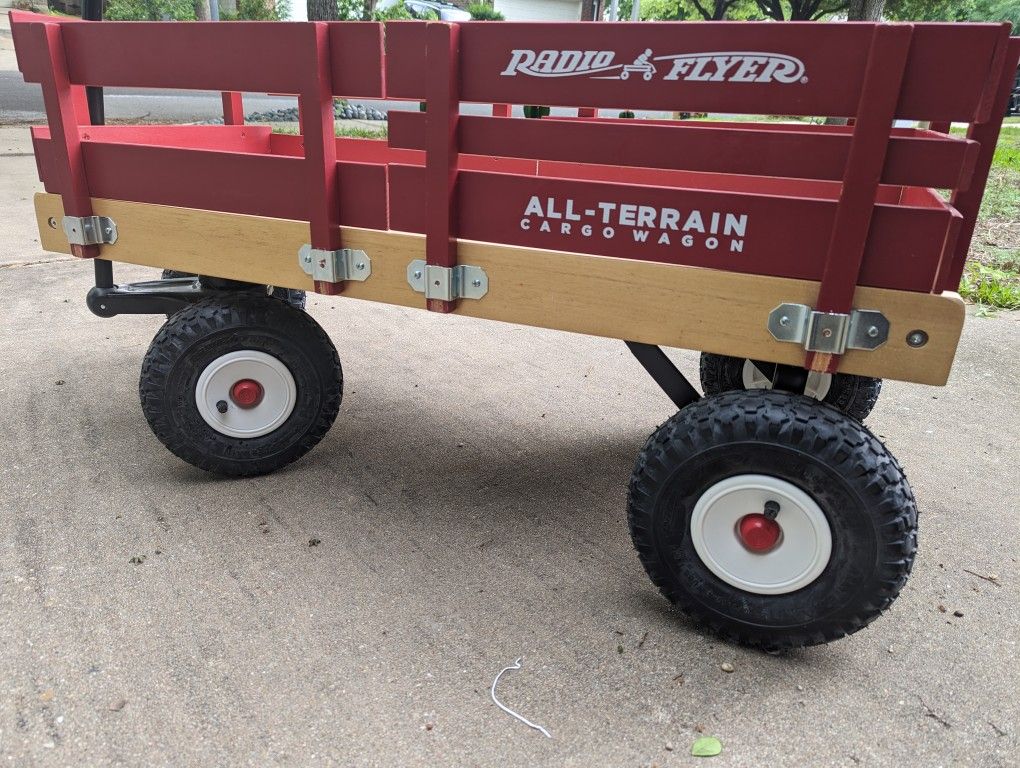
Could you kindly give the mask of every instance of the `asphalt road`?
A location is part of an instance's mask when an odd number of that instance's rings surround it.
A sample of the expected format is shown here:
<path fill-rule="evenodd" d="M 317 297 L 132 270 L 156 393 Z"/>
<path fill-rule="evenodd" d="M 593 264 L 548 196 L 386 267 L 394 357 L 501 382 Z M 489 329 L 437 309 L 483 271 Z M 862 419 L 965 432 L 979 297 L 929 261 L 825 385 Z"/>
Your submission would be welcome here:
<path fill-rule="evenodd" d="M 629 543 L 625 520 L 625 484 L 645 436 L 670 413 L 670 405 L 618 342 L 315 296 L 309 310 L 334 338 L 345 366 L 346 392 L 340 417 L 325 441 L 303 460 L 274 476 L 233 482 L 208 476 L 173 458 L 149 432 L 137 401 L 138 364 L 161 321 L 157 317 L 94 318 L 81 301 L 92 279 L 88 265 L 39 252 L 31 225 L 32 158 L 23 155 L 23 129 L 0 131 L 0 370 L 0 764 L 37 767 L 74 765 L 679 766 L 696 764 L 689 747 L 702 732 L 723 740 L 718 766 L 1016 766 L 1020 761 L 1020 599 L 1017 434 L 1020 430 L 1020 314 L 970 319 L 949 387 L 940 389 L 889 382 L 870 424 L 900 458 L 915 488 L 921 512 L 920 552 L 911 580 L 889 613 L 851 639 L 774 658 L 721 643 L 675 614 L 648 582 Z M 521 655 L 525 666 L 501 682 L 502 699 L 551 731 L 549 740 L 500 712 L 487 697 L 494 674 Z M 681 368 L 694 376 L 696 355 L 678 351 Z M 148 278 L 152 270 L 124 268 L 119 279 Z"/>

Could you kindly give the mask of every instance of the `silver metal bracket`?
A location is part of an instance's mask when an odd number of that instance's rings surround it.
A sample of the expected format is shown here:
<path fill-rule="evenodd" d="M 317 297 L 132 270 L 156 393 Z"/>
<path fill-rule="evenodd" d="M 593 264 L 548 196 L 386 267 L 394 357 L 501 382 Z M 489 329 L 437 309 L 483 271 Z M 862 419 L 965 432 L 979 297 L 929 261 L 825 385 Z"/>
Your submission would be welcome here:
<path fill-rule="evenodd" d="M 850 349 L 873 350 L 883 345 L 888 340 L 889 322 L 880 311 L 856 309 L 847 314 L 818 312 L 806 305 L 789 303 L 780 305 L 769 313 L 768 329 L 775 339 L 781 341 L 802 344 L 807 351 L 839 355 Z"/>
<path fill-rule="evenodd" d="M 350 280 L 357 281 L 365 281 L 371 274 L 371 261 L 365 251 L 350 249 L 326 250 L 312 248 L 311 244 L 305 244 L 299 250 L 298 259 L 302 270 L 316 281 L 334 283 Z"/>
<path fill-rule="evenodd" d="M 453 267 L 445 267 L 427 264 L 423 259 L 411 260 L 407 268 L 407 280 L 412 289 L 425 295 L 427 299 L 450 301 L 461 298 L 470 299 L 481 299 L 488 291 L 488 277 L 481 267 L 466 265 L 457 265 Z"/>
<path fill-rule="evenodd" d="M 85 217 L 63 216 L 62 221 L 62 226 L 69 243 L 73 245 L 91 245 L 114 244 L 119 236 L 115 222 L 111 218 L 94 215 Z"/>

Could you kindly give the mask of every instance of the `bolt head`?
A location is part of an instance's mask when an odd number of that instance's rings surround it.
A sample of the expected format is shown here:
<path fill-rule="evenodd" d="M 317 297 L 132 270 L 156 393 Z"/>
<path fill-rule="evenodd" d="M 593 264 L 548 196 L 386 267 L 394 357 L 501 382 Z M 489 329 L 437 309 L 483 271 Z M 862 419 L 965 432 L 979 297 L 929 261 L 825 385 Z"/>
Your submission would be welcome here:
<path fill-rule="evenodd" d="M 821 334 L 823 338 L 829 338 L 831 337 L 833 332 L 830 328 L 826 328 L 822 329 Z"/>
<path fill-rule="evenodd" d="M 423 275 L 422 271 L 418 270 L 415 270 L 413 274 L 415 279 L 420 279 Z"/>
<path fill-rule="evenodd" d="M 357 270 L 364 270 L 365 266 L 365 262 L 359 262 L 355 265 Z"/>
<path fill-rule="evenodd" d="M 907 344 L 912 347 L 917 348 L 924 346 L 928 340 L 928 334 L 922 330 L 915 330 L 908 333 L 906 340 Z"/>
<path fill-rule="evenodd" d="M 480 287 L 482 283 L 480 279 L 474 279 L 472 283 L 473 286 L 477 288 Z"/>
<path fill-rule="evenodd" d="M 789 316 L 784 316 L 780 317 L 779 324 L 784 327 L 788 327 L 791 323 L 791 320 Z"/>
<path fill-rule="evenodd" d="M 871 338 L 876 338 L 879 334 L 879 329 L 875 326 L 870 326 L 867 330 L 867 336 Z"/>

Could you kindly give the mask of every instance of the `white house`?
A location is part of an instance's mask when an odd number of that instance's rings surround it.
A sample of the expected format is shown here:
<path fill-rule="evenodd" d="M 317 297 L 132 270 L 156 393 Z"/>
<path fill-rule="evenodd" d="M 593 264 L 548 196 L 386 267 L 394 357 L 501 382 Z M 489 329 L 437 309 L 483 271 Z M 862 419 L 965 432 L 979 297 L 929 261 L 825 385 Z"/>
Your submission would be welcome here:
<path fill-rule="evenodd" d="M 582 17 L 582 0 L 494 0 L 494 9 L 503 14 L 507 21 L 580 21 Z"/>

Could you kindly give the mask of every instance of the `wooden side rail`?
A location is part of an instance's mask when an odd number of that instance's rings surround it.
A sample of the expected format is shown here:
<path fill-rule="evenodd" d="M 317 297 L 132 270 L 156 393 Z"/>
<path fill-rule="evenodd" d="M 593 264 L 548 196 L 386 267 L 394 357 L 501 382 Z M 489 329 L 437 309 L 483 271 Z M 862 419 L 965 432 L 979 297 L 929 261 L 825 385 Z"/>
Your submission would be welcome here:
<path fill-rule="evenodd" d="M 817 282 L 558 252 L 460 240 L 457 244 L 457 260 L 482 267 L 489 276 L 489 291 L 481 300 L 461 301 L 454 309 L 455 314 L 668 346 L 680 347 L 796 365 L 802 362 L 804 352 L 798 345 L 776 342 L 766 329 L 765 319 L 773 308 L 783 302 L 811 303 L 819 287 Z M 98 199 L 92 201 L 98 214 L 114 218 L 123 230 L 116 244 L 104 247 L 106 256 L 117 261 L 308 290 L 313 286 L 292 255 L 308 235 L 306 222 Z M 891 323 L 888 343 L 872 352 L 848 351 L 840 368 L 846 372 L 939 385 L 947 380 L 966 313 L 959 296 L 860 288 L 854 306 L 882 311 Z M 426 257 L 423 235 L 342 228 L 344 243 L 373 254 L 373 275 L 368 281 L 348 284 L 344 296 L 411 307 L 422 307 L 422 297 L 408 286 L 406 271 L 409 261 Z M 61 197 L 40 192 L 35 201 L 43 249 L 67 253 L 67 240 L 46 222 L 62 217 Z M 921 348 L 907 346 L 906 337 L 912 330 L 925 330 L 930 340 Z"/>

